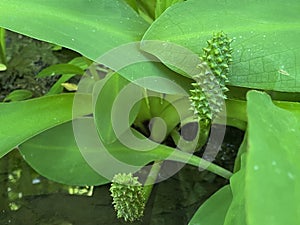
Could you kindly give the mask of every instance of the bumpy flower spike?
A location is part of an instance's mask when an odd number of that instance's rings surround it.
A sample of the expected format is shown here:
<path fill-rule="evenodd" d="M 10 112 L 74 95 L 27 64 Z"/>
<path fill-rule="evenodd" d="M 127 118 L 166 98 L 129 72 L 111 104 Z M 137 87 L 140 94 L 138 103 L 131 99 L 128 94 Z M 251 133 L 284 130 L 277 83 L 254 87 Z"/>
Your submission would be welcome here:
<path fill-rule="evenodd" d="M 117 212 L 117 217 L 122 218 L 126 221 L 132 222 L 141 218 L 143 214 L 145 207 L 145 195 L 142 184 L 139 182 L 137 177 L 133 177 L 131 173 L 127 174 L 116 174 L 113 179 L 110 190 L 111 194 L 113 198 L 113 203 L 114 207 Z"/>
<path fill-rule="evenodd" d="M 212 39 L 207 41 L 208 46 L 203 49 L 204 54 L 200 58 L 203 63 L 199 64 L 200 73 L 194 76 L 195 83 L 191 83 L 194 88 L 191 92 L 190 100 L 191 100 L 192 109 L 197 117 L 201 120 L 207 122 L 215 117 L 222 109 L 224 101 L 227 98 L 224 92 L 228 91 L 225 85 L 228 80 L 227 76 L 229 72 L 229 66 L 232 61 L 232 50 L 231 46 L 232 39 L 230 39 L 222 32 L 213 35 Z"/>

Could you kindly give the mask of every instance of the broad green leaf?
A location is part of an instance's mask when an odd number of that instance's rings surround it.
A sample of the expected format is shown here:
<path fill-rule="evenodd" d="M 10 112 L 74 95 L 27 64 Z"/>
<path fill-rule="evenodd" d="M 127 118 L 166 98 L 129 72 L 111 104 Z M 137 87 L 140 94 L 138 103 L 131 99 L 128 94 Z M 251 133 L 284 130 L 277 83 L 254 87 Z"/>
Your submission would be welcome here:
<path fill-rule="evenodd" d="M 197 210 L 192 219 L 189 223 L 189 225 L 223 225 L 226 214 L 232 200 L 232 195 L 231 190 L 229 185 L 226 185 L 209 198 L 203 205 L 202 204 L 198 210 Z"/>
<path fill-rule="evenodd" d="M 247 199 L 247 214 L 252 215 L 247 218 L 247 222 L 251 225 L 258 224 L 270 224 L 274 225 L 289 224 L 298 224 L 300 220 L 300 205 L 299 207 L 300 195 L 299 191 L 300 185 L 300 181 L 297 179 L 300 175 L 300 166 L 299 162 L 300 154 L 300 144 L 299 140 L 300 132 L 300 117 L 295 115 L 288 111 L 279 108 L 273 105 L 270 98 L 265 94 L 255 92 L 251 92 L 246 96 L 249 102 L 247 106 L 249 127 L 248 133 L 249 137 L 248 141 L 249 145 L 247 160 L 246 180 L 248 185 L 246 183 Z"/>
<path fill-rule="evenodd" d="M 141 48 L 146 51 L 154 55 L 160 59 L 164 64 L 174 71 L 183 75 L 186 77 L 191 78 L 195 75 L 200 73 L 201 69 L 196 66 L 201 63 L 199 56 L 189 49 L 177 44 L 170 42 L 154 41 L 150 41 L 144 40 L 141 44 Z"/>
<path fill-rule="evenodd" d="M 77 74 L 82 75 L 84 72 L 81 68 L 75 65 L 69 64 L 58 64 L 47 67 L 37 74 L 37 77 L 42 77 L 58 75 L 67 74 Z"/>
<path fill-rule="evenodd" d="M 271 5 L 268 0 L 258 1 L 241 1 L 237 0 L 223 1 L 214 0 L 210 1 L 189 0 L 183 3 L 175 5 L 166 11 L 153 23 L 144 36 L 143 40 L 159 40 L 176 43 L 188 48 L 199 55 L 202 55 L 202 48 L 207 46 L 206 41 L 211 38 L 214 32 L 224 31 L 230 37 L 234 39 L 232 45 L 234 49 L 233 58 L 234 62 L 231 68 L 231 73 L 229 77 L 229 84 L 236 86 L 291 92 L 300 92 L 300 45 L 299 41 L 300 35 L 300 5 L 298 0 L 282 1 L 284 0 L 274 0 Z M 164 62 L 169 56 L 164 52 L 151 47 L 147 48 L 147 42 L 143 49 L 159 58 Z"/>
<path fill-rule="evenodd" d="M 120 45 L 130 42 L 139 40 L 141 36 L 147 28 L 147 23 L 142 20 L 124 1 L 120 0 L 111 1 L 109 0 L 96 1 L 60 0 L 53 0 L 49 1 L 43 0 L 30 0 L 26 1 L 18 0 L 2 0 L 0 3 L 0 11 L 1 15 L 0 22 L 0 26 L 29 36 L 41 40 L 54 43 L 74 50 L 94 60 L 107 51 Z"/>
<path fill-rule="evenodd" d="M 130 128 L 136 117 L 139 111 L 139 104 L 134 103 L 130 105 L 132 97 L 135 96 L 139 97 L 142 92 L 142 88 L 138 86 L 132 84 L 121 76 L 115 73 L 107 77 L 106 79 L 98 81 L 94 88 L 95 108 L 94 115 L 95 113 L 95 121 L 97 129 L 102 140 L 106 143 L 112 143 L 116 141 L 117 137 L 115 133 L 115 129 L 120 129 L 120 134 L 121 134 Z M 127 92 L 122 92 L 123 88 L 127 88 Z M 112 127 L 116 124 L 116 128 Z"/>
<path fill-rule="evenodd" d="M 255 216 L 248 213 L 246 208 L 247 200 L 248 195 L 247 197 L 246 191 L 245 189 L 247 184 L 246 173 L 246 167 L 245 163 L 246 154 L 242 154 L 240 159 L 241 165 L 241 169 L 233 175 L 230 179 L 230 185 L 232 193 L 232 201 L 230 206 L 228 209 L 225 220 L 224 221 L 224 225 L 249 225 L 246 221 L 246 217 L 249 216 Z M 245 145 L 242 145 L 242 146 L 239 151 L 243 151 Z M 257 223 L 257 225 L 259 225 L 262 223 Z"/>
<path fill-rule="evenodd" d="M 247 102 L 248 126 L 246 136 L 239 150 L 236 162 L 235 169 L 236 173 L 230 178 L 230 185 L 233 197 L 232 202 L 227 213 L 224 225 L 240 225 L 289 224 L 298 224 L 300 216 L 299 204 L 300 196 L 298 192 L 300 183 L 297 179 L 300 174 L 300 167 L 297 161 L 300 156 L 300 145 L 298 140 L 300 133 L 300 115 L 293 110 L 293 105 L 284 105 L 290 107 L 290 111 L 280 108 L 273 103 L 267 94 L 254 91 L 247 93 L 248 104 Z M 280 106 L 280 101 L 275 103 Z"/>
<path fill-rule="evenodd" d="M 21 154 L 28 164 L 40 174 L 49 179 L 58 182 L 70 185 L 101 185 L 109 182 L 108 180 L 101 176 L 92 169 L 85 160 L 77 146 L 76 140 L 74 138 L 71 122 L 67 122 L 43 132 L 20 145 L 19 148 Z"/>
<path fill-rule="evenodd" d="M 300 167 L 298 161 L 300 157 L 300 144 L 299 140 L 300 132 L 300 115 L 275 106 L 267 94 L 255 91 L 251 91 L 247 95 L 248 102 L 247 106 L 248 120 L 248 128 L 247 139 L 248 143 L 246 152 L 242 156 L 242 162 L 241 169 L 231 177 L 231 185 L 233 196 L 233 200 L 227 215 L 225 225 L 259 225 L 270 224 L 274 225 L 289 224 L 298 224 L 300 220 L 300 210 L 299 206 L 300 196 L 299 190 L 300 184 L 299 180 L 297 179 L 300 175 Z"/>
<path fill-rule="evenodd" d="M 74 124 L 86 126 L 90 129 L 84 131 L 77 136 L 73 134 L 74 127 L 71 122 L 65 123 L 50 129 L 36 136 L 19 146 L 21 153 L 26 161 L 38 172 L 49 179 L 62 183 L 72 185 L 97 185 L 107 183 L 107 179 L 99 174 L 115 174 L 121 172 L 135 172 L 143 166 L 155 160 L 165 158 L 174 151 L 172 148 L 160 145 L 155 149 L 151 151 L 147 151 L 138 152 L 128 148 L 117 141 L 111 145 L 98 145 L 98 136 L 95 127 L 93 118 L 89 117 L 85 117 L 77 120 Z M 80 144 L 81 139 L 85 141 L 84 149 Z M 126 163 L 125 171 L 123 170 L 122 163 Z M 107 151 L 112 155 L 107 157 Z"/>
<path fill-rule="evenodd" d="M 81 115 L 87 114 L 91 112 L 91 106 L 86 103 L 89 96 L 82 98 L 82 101 L 84 101 L 85 107 L 80 108 L 72 117 L 72 105 L 74 94 L 64 94 L 62 95 L 56 95 L 38 98 L 20 102 L 0 103 L 0 144 L 0 158 L 17 146 L 32 137 L 45 130 L 71 120 L 74 117 Z"/>
<path fill-rule="evenodd" d="M 125 1 L 117 0 L 113 1 L 109 0 L 95 1 L 53 0 L 49 1 L 43 0 L 2 0 L 0 3 L 0 26 L 10 30 L 24 34 L 37 39 L 53 43 L 76 51 L 92 60 L 110 67 L 112 62 L 116 63 L 128 60 L 119 56 L 120 52 L 115 51 L 115 55 L 110 55 L 108 65 L 102 61 L 104 55 L 106 55 L 109 51 L 118 49 L 120 46 L 139 41 L 148 27 L 148 23 L 133 10 Z M 153 60 L 145 56 L 145 58 L 148 62 L 144 63 L 131 62 L 134 66 L 119 73 L 127 79 L 133 81 L 139 78 L 150 77 L 163 77 L 184 86 L 188 86 L 190 81 L 167 69 L 159 63 L 149 62 Z M 162 91 L 156 89 L 155 78 L 152 82 L 142 82 L 136 83 L 151 90 Z M 165 85 L 163 93 L 178 94 L 178 90 L 174 89 L 169 85 Z M 138 48 L 135 52 L 129 52 L 129 55 L 142 54 Z"/>
<path fill-rule="evenodd" d="M 191 80 L 176 73 L 169 69 L 165 66 L 155 57 L 145 52 L 140 50 L 140 42 L 134 42 L 121 46 L 106 53 L 96 61 L 99 63 L 100 62 L 113 70 L 118 72 L 122 76 L 138 85 L 151 90 L 168 94 L 178 94 L 183 95 L 187 93 L 191 85 Z M 159 41 L 158 45 L 162 43 Z M 153 43 L 157 45 L 157 42 Z"/>
<path fill-rule="evenodd" d="M 32 92 L 28 90 L 16 90 L 12 92 L 7 96 L 5 97 L 4 101 L 19 101 L 27 99 L 31 97 L 32 97 Z"/>

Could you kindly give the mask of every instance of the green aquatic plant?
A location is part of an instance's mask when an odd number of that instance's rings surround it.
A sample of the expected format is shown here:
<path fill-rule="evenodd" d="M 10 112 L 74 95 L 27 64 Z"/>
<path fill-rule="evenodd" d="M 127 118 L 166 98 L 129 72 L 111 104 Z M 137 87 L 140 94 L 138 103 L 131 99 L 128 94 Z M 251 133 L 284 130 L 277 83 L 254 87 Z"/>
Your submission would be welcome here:
<path fill-rule="evenodd" d="M 132 173 L 127 174 L 123 173 L 124 174 L 116 174 L 113 179 L 110 189 L 111 195 L 113 198 L 113 204 L 115 209 L 117 213 L 117 218 L 122 218 L 126 221 L 132 222 L 139 219 L 143 216 L 146 202 L 144 190 L 142 184 L 139 182 L 137 177 L 133 177 Z"/>
<path fill-rule="evenodd" d="M 120 0 L 84 1 L 64 0 L 40 1 L 2 0 L 0 4 L 0 26 L 40 40 L 46 41 L 75 51 L 85 56 L 80 61 L 52 67 L 50 73 L 63 74 L 56 86 L 47 96 L 30 100 L 0 104 L 0 157 L 4 156 L 17 146 L 24 159 L 37 171 L 49 179 L 63 183 L 81 185 L 102 185 L 110 182 L 107 178 L 95 172 L 82 155 L 72 128 L 72 121 L 86 120 L 97 130 L 94 135 L 105 143 L 99 148 L 87 145 L 90 154 L 104 151 L 123 163 L 134 166 L 132 173 L 154 162 L 169 160 L 186 163 L 200 168 L 204 168 L 229 180 L 229 184 L 206 201 L 197 211 L 189 225 L 200 224 L 209 225 L 298 224 L 299 218 L 299 182 L 296 178 L 300 176 L 299 156 L 300 114 L 299 96 L 300 90 L 300 51 L 299 32 L 300 10 L 298 0 L 282 1 L 250 1 L 231 0 L 227 1 L 172 0 L 168 1 L 152 0 L 148 1 Z M 191 153 L 190 140 L 180 136 L 183 126 L 191 122 L 193 115 L 211 125 L 212 119 L 224 126 L 224 121 L 218 119 L 218 115 L 230 125 L 245 130 L 245 137 L 237 156 L 233 173 Z M 103 84 L 102 92 L 82 92 L 82 107 L 72 115 L 72 108 L 76 93 L 61 94 L 61 84 L 78 71 L 86 70 L 91 61 L 97 61 L 99 56 L 128 43 L 135 43 L 134 56 L 144 56 L 144 60 L 107 77 L 86 84 L 93 91 Z M 111 116 L 113 104 L 124 87 L 130 84 L 142 91 L 144 98 L 135 104 L 126 121 L 134 136 L 155 147 L 150 150 L 137 151 L 120 141 L 113 129 Z M 142 200 L 142 186 L 118 185 L 113 181 L 114 192 L 120 190 L 123 195 L 116 195 L 121 210 L 126 209 L 134 194 L 139 193 Z M 152 40 L 181 45 L 198 57 L 194 62 L 185 51 L 175 52 L 160 45 L 153 51 Z M 173 104 L 182 103 L 190 89 L 193 112 L 189 111 L 190 104 L 178 104 L 184 111 L 184 121 L 180 121 Z M 169 62 L 183 62 L 186 68 L 195 69 L 198 73 L 184 73 L 171 66 Z M 152 118 L 160 117 L 165 119 L 167 133 L 163 136 L 164 127 L 151 126 Z M 136 210 L 127 215 L 128 222 L 140 216 L 143 212 Z M 3 40 L 2 34 L 1 43 L 1 70 L 5 70 Z M 102 168 L 114 169 L 112 165 L 99 158 Z M 177 86 L 162 82 L 157 82 L 159 78 L 174 82 Z M 209 133 L 209 125 L 198 131 Z M 198 146 L 197 150 L 207 142 L 207 136 Z M 81 66 L 84 59 L 89 59 L 88 65 Z M 158 174 L 160 168 L 157 166 L 152 174 Z M 153 56 L 156 62 L 145 61 Z M 147 82 L 135 82 L 140 79 L 148 79 Z M 227 111 L 221 111 L 223 101 Z M 174 143 L 182 143 L 177 149 Z M 126 54 L 120 58 L 128 59 Z M 119 61 L 116 55 L 113 61 Z M 149 97 L 150 92 L 156 94 Z M 90 136 L 84 136 L 89 141 Z M 261 196 L 265 197 L 262 203 Z"/>

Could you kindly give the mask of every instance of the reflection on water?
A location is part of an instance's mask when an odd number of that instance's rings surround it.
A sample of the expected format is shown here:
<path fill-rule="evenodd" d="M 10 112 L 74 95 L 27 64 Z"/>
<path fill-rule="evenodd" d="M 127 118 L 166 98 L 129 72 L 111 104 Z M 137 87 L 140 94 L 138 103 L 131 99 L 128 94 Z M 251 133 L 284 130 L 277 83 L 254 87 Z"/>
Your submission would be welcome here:
<path fill-rule="evenodd" d="M 83 191 L 82 195 L 74 195 L 69 194 L 70 187 L 54 183 L 42 178 L 38 178 L 40 182 L 36 183 L 36 178 L 32 179 L 31 174 L 35 174 L 28 166 L 24 167 L 24 163 L 20 163 L 22 168 L 21 172 L 19 168 L 19 175 L 12 180 L 8 180 L 9 173 L 1 171 L 1 181 L 0 224 L 27 225 L 31 224 L 46 225 L 102 225 L 124 224 L 121 220 L 116 219 L 115 213 L 111 203 L 112 201 L 109 190 L 109 185 L 94 187 L 93 196 L 88 196 L 89 192 Z M 218 178 L 214 175 L 206 172 L 199 173 L 196 168 L 186 166 L 183 170 L 166 181 L 156 185 L 149 201 L 147 207 L 143 221 L 131 224 L 187 224 L 193 213 L 204 200 L 226 182 L 222 178 Z M 11 163 L 10 154 L 1 160 L 2 170 L 7 161 Z M 16 156 L 12 159 L 16 162 Z M 40 185 L 38 189 L 36 185 Z"/>

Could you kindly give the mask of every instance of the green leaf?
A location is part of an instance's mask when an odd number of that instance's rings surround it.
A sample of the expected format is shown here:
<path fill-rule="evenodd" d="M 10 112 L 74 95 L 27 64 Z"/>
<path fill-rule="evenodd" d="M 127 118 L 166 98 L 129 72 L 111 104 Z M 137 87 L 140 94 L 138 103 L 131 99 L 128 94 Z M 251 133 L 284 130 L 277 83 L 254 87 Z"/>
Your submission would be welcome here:
<path fill-rule="evenodd" d="M 230 37 L 235 39 L 232 45 L 234 50 L 233 57 L 232 73 L 229 76 L 229 84 L 237 86 L 291 92 L 300 92 L 300 45 L 299 41 L 300 35 L 300 6 L 298 0 L 285 1 L 279 0 L 272 1 L 272 4 L 266 0 L 258 2 L 254 1 L 241 1 L 237 0 L 225 1 L 219 1 L 215 0 L 209 1 L 190 0 L 183 3 L 174 5 L 166 11 L 153 23 L 144 36 L 143 40 L 159 40 L 171 42 L 181 45 L 188 48 L 199 55 L 202 55 L 202 48 L 206 47 L 206 41 L 211 38 L 214 32 L 224 31 Z M 160 58 L 164 63 L 163 52 L 154 52 L 156 57 Z M 151 53 L 151 51 L 144 46 L 143 48 Z"/>
<path fill-rule="evenodd" d="M 32 92 L 28 90 L 16 90 L 12 92 L 7 96 L 5 97 L 4 101 L 19 101 L 27 99 L 32 97 Z"/>
<path fill-rule="evenodd" d="M 182 2 L 185 0 L 156 0 L 155 14 L 155 18 L 157 18 L 167 9 L 171 6 L 176 3 Z"/>
<path fill-rule="evenodd" d="M 125 133 L 130 132 L 130 127 L 135 120 L 139 112 L 141 101 L 144 97 L 145 90 L 139 86 L 131 83 L 118 74 L 115 73 L 111 76 L 107 76 L 105 80 L 101 80 L 93 87 L 93 98 L 95 102 L 95 120 L 97 129 L 102 140 L 106 143 L 111 143 L 121 136 Z M 156 83 L 157 89 L 160 86 L 163 92 L 164 84 L 158 84 L 159 82 Z M 176 112 L 174 116 L 168 116 L 173 122 L 174 118 L 178 118 Z M 176 125 L 177 124 L 169 123 L 168 128 Z M 159 110 L 160 105 L 155 105 L 159 108 L 154 110 Z M 188 116 L 191 112 L 187 110 Z"/>
<path fill-rule="evenodd" d="M 57 75 L 68 74 L 77 74 L 82 75 L 84 72 L 81 68 L 75 65 L 69 64 L 55 64 L 57 65 L 52 65 L 44 69 L 36 75 L 38 76 L 36 77 L 44 77 Z"/>
<path fill-rule="evenodd" d="M 47 94 L 48 95 L 54 94 L 58 94 L 62 92 L 63 90 L 63 86 L 60 84 L 64 83 L 76 75 L 77 74 L 63 74 L 56 82 L 51 88 Z M 92 62 L 88 62 L 88 60 L 84 57 L 76 57 L 69 62 L 67 63 L 76 66 L 83 70 L 86 70 L 91 63 Z"/>
<path fill-rule="evenodd" d="M 248 142 L 248 134 L 246 129 L 246 133 L 245 133 L 243 141 L 238 151 L 238 153 L 235 160 L 234 168 L 234 172 L 238 172 L 242 167 L 242 155 L 247 152 Z"/>
<path fill-rule="evenodd" d="M 241 169 L 231 177 L 231 185 L 233 196 L 232 204 L 228 212 L 225 225 L 251 225 L 270 224 L 274 225 L 289 224 L 297 224 L 300 220 L 300 209 L 299 204 L 300 198 L 299 187 L 300 183 L 297 178 L 300 176 L 300 167 L 298 161 L 300 157 L 300 144 L 299 140 L 300 132 L 300 115 L 275 106 L 267 94 L 255 91 L 250 91 L 247 95 L 248 103 L 247 107 L 248 117 L 248 122 L 247 151 L 242 156 L 242 162 Z"/>
<path fill-rule="evenodd" d="M 118 74 L 114 73 L 103 80 L 98 81 L 98 84 L 96 84 L 94 89 L 95 107 L 95 121 L 97 129 L 102 140 L 106 143 L 112 143 L 116 141 L 117 137 L 115 133 L 116 128 L 120 129 L 120 134 L 124 133 L 131 126 L 135 119 L 139 111 L 139 104 L 134 104 L 130 108 L 130 101 L 133 96 L 139 96 L 142 92 L 142 88 L 136 85 L 130 84 L 130 82 Z M 123 88 L 129 88 L 127 92 L 121 92 Z M 113 126 L 114 124 L 116 127 L 115 129 Z M 113 107 L 115 109 L 113 112 Z"/>
<path fill-rule="evenodd" d="M 261 224 L 270 224 L 274 225 L 289 224 L 297 224 L 300 220 L 300 208 L 299 204 L 300 198 L 299 188 L 300 182 L 297 178 L 300 176 L 300 165 L 298 161 L 300 157 L 300 144 L 299 140 L 300 132 L 300 117 L 288 111 L 279 108 L 273 105 L 269 96 L 265 94 L 256 92 L 249 92 L 247 96 L 248 102 L 249 142 L 249 148 L 248 148 L 246 180 L 250 184 L 245 188 L 248 192 L 247 197 L 247 213 L 253 214 L 248 219 L 248 223 L 252 225 L 257 224 L 257 220 Z M 261 196 L 264 196 L 262 201 Z"/>
<path fill-rule="evenodd" d="M 189 49 L 179 45 L 169 42 L 161 42 L 155 41 L 151 42 L 151 41 L 144 40 L 141 45 L 142 49 L 154 55 L 160 59 L 164 64 L 174 71 L 183 75 L 186 77 L 191 78 L 195 75 L 200 73 L 202 71 L 196 66 L 201 62 L 198 55 L 193 52 Z"/>
<path fill-rule="evenodd" d="M 93 118 L 89 117 L 77 119 L 74 127 L 74 120 L 72 127 L 72 122 L 65 123 L 50 129 L 36 136 L 19 146 L 20 151 L 24 158 L 37 172 L 51 180 L 70 185 L 97 185 L 107 183 L 107 179 L 100 175 L 104 172 L 104 176 L 108 174 L 113 175 L 120 172 L 135 172 L 145 165 L 157 159 L 164 159 L 174 151 L 174 149 L 161 145 L 150 151 L 145 151 L 139 152 L 128 148 L 118 141 L 110 145 L 98 145 L 98 136 L 95 127 Z M 89 129 L 76 134 L 76 129 L 78 125 Z M 80 143 L 83 139 L 85 143 L 84 149 Z M 125 171 L 121 164 L 126 163 Z M 111 154 L 107 157 L 107 152 Z M 75 127 L 75 133 L 72 132 Z M 186 155 L 187 159 L 190 157 Z"/>
<path fill-rule="evenodd" d="M 209 198 L 204 204 L 200 206 L 200 207 L 196 212 L 191 220 L 188 225 L 223 225 L 226 214 L 232 200 L 232 195 L 231 190 L 229 185 L 226 185 Z"/>
<path fill-rule="evenodd" d="M 40 174 L 49 179 L 58 182 L 70 185 L 101 185 L 109 182 L 107 179 L 101 176 L 91 168 L 83 157 L 78 147 L 72 131 L 72 123 L 68 122 L 55 127 L 48 130 L 32 138 L 19 146 L 20 152 L 28 164 Z"/>
<path fill-rule="evenodd" d="M 108 0 L 96 1 L 53 0 L 49 1 L 31 0 L 26 1 L 18 0 L 2 0 L 0 4 L 0 11 L 1 15 L 0 22 L 0 26 L 41 40 L 49 42 L 72 49 L 91 59 L 95 59 L 107 51 L 120 45 L 139 40 L 142 35 L 148 26 L 124 1 L 118 0 L 112 1 Z"/>
<path fill-rule="evenodd" d="M 192 80 L 182 76 L 172 71 L 162 64 L 157 62 L 145 62 L 137 64 L 127 67 L 118 72 L 119 74 L 138 85 L 147 89 L 162 93 L 174 95 L 187 95 L 189 92 Z"/>
<path fill-rule="evenodd" d="M 61 76 L 55 83 L 51 88 L 47 94 L 45 95 L 49 95 L 58 94 L 62 93 L 62 92 L 64 88 L 62 85 L 64 83 L 76 75 L 74 74 L 65 74 Z"/>
<path fill-rule="evenodd" d="M 169 7 L 174 4 L 178 2 L 182 2 L 185 0 L 136 0 L 137 8 L 140 14 L 144 19 L 150 23 L 151 23 L 156 19 Z M 125 0 L 128 2 L 130 2 L 130 0 Z M 133 3 L 128 3 L 131 5 L 133 5 Z"/>
<path fill-rule="evenodd" d="M 247 216 L 251 216 L 255 217 L 255 215 L 252 215 L 247 212 L 246 206 L 248 198 L 247 194 L 245 189 L 248 184 L 246 178 L 245 180 L 246 174 L 246 170 L 245 166 L 246 162 L 245 163 L 246 154 L 242 154 L 240 159 L 241 165 L 241 169 L 233 175 L 230 179 L 230 185 L 232 192 L 232 202 L 228 210 L 224 223 L 224 225 L 247 225 L 249 224 L 245 221 Z M 243 144 L 239 151 L 243 151 L 244 145 Z M 262 223 L 260 223 L 255 224 L 258 225 Z"/>
<path fill-rule="evenodd" d="M 7 69 L 6 66 L 7 62 L 6 57 L 6 44 L 5 40 L 6 34 L 5 36 L 6 32 L 5 29 L 4 29 L 0 27 L 0 71 L 5 71 Z"/>
<path fill-rule="evenodd" d="M 129 5 L 137 12 L 138 11 L 137 2 L 136 0 L 125 0 L 125 2 Z"/>
<path fill-rule="evenodd" d="M 148 1 L 142 0 L 136 0 L 137 2 L 138 9 L 139 13 L 148 23 L 152 23 L 155 19 L 155 12 L 156 0 L 146 0 Z"/>
<path fill-rule="evenodd" d="M 38 98 L 20 102 L 0 103 L 0 144 L 0 158 L 17 146 L 32 137 L 45 130 L 70 120 L 74 117 L 90 113 L 92 106 L 86 103 L 89 96 L 82 97 L 82 101 L 84 101 L 85 107 L 80 108 L 72 117 L 72 105 L 74 94 L 64 94 L 62 95 L 56 95 Z"/>
<path fill-rule="evenodd" d="M 50 129 L 28 140 L 19 146 L 25 160 L 38 172 L 49 179 L 66 184 L 87 185 L 94 185 L 106 183 L 108 179 L 113 177 L 116 173 L 125 172 L 135 172 L 152 161 L 161 160 L 170 160 L 188 163 L 195 166 L 205 166 L 212 171 L 216 168 L 214 165 L 203 160 L 198 157 L 167 146 L 149 141 L 144 143 L 144 147 L 149 147 L 147 144 L 151 143 L 153 148 L 139 151 L 126 146 L 118 140 L 111 144 L 106 144 L 99 138 L 93 118 L 85 116 L 85 117 L 75 119 L 71 122 L 65 123 Z M 142 141 L 146 138 L 136 131 L 132 130 L 134 135 Z"/>
<path fill-rule="evenodd" d="M 138 61 L 128 62 L 135 65 L 119 73 L 127 79 L 131 81 L 141 78 L 153 77 L 153 81 L 146 83 L 142 81 L 138 84 L 151 90 L 162 91 L 161 89 L 157 90 L 155 81 L 155 77 L 163 77 L 180 85 L 188 86 L 190 81 L 167 69 L 159 63 L 149 62 L 154 60 L 139 50 L 138 43 L 136 49 L 131 49 L 124 57 L 124 52 L 117 51 L 128 44 L 134 42 L 139 41 L 149 25 L 125 2 L 120 0 L 110 1 L 112 0 L 93 1 L 53 0 L 49 1 L 31 0 L 26 1 L 18 0 L 4 0 L 0 2 L 0 26 L 29 36 L 37 39 L 53 43 L 76 51 L 92 60 L 110 67 L 115 64 L 137 57 Z M 178 90 L 169 85 L 165 85 L 163 89 L 163 93 L 178 94 Z M 143 55 L 144 63 L 137 63 L 140 60 L 139 55 Z"/>

